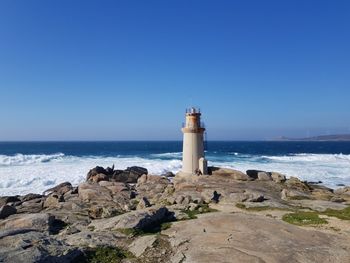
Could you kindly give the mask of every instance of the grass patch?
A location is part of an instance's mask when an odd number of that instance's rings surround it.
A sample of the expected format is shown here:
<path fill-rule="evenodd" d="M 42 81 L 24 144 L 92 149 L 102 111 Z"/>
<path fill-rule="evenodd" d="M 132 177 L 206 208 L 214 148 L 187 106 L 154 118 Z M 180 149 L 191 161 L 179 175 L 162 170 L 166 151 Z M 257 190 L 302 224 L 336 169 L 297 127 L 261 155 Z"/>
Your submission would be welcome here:
<path fill-rule="evenodd" d="M 131 258 L 135 257 L 129 252 L 115 247 L 98 247 L 93 249 L 89 249 L 85 251 L 85 257 L 78 262 L 87 263 L 118 263 L 122 262 L 122 260 L 127 258 Z"/>
<path fill-rule="evenodd" d="M 300 211 L 298 212 L 290 213 L 283 215 L 282 220 L 291 224 L 293 224 L 301 226 L 310 225 L 314 225 L 327 224 L 328 222 L 324 219 L 319 217 L 319 214 L 315 212 L 304 212 Z"/>
<path fill-rule="evenodd" d="M 312 199 L 308 196 L 296 195 L 297 196 L 291 196 L 287 198 L 290 200 L 308 200 Z"/>
<path fill-rule="evenodd" d="M 244 204 L 240 203 L 238 203 L 237 202 L 236 207 L 242 209 L 249 211 L 261 211 L 270 210 L 274 208 L 267 206 L 260 206 L 252 207 L 248 207 Z"/>
<path fill-rule="evenodd" d="M 93 231 L 95 230 L 95 226 L 88 226 L 88 228 L 87 226 L 88 230 Z"/>
<path fill-rule="evenodd" d="M 342 210 L 327 209 L 325 212 L 321 213 L 328 216 L 329 216 L 338 218 L 344 220 L 350 220 L 350 207 L 348 207 Z"/>
<path fill-rule="evenodd" d="M 188 215 L 189 219 L 196 219 L 198 214 L 200 214 L 212 212 L 217 212 L 218 210 L 211 208 L 210 208 L 208 204 L 202 204 L 204 205 L 200 205 L 197 209 L 192 211 L 188 210 L 182 210 L 182 212 L 186 213 Z"/>
<path fill-rule="evenodd" d="M 162 231 L 170 228 L 172 224 L 171 222 L 164 222 L 166 223 L 162 223 L 160 229 Z"/>

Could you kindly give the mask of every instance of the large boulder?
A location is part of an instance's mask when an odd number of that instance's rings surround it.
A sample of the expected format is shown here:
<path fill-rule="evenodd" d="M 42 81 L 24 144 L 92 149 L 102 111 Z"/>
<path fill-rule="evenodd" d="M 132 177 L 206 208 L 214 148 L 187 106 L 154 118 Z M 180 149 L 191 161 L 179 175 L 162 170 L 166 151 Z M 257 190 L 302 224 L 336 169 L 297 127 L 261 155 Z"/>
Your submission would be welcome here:
<path fill-rule="evenodd" d="M 94 182 L 107 181 L 119 182 L 128 183 L 137 183 L 138 178 L 142 176 L 144 174 L 148 174 L 148 172 L 146 168 L 136 166 L 128 167 L 127 169 L 123 170 L 114 170 L 114 166 L 111 168 L 107 167 L 105 170 L 103 167 L 97 166 L 89 171 L 86 178 L 86 181 Z"/>
<path fill-rule="evenodd" d="M 59 207 L 61 202 L 65 201 L 64 200 L 62 195 L 52 194 L 45 199 L 43 206 L 45 208 L 52 208 Z"/>
<path fill-rule="evenodd" d="M 38 213 L 34 214 L 18 214 L 11 217 L 2 221 L 0 221 L 0 230 L 18 229 L 25 228 L 33 229 L 39 231 L 51 231 L 52 228 L 54 223 L 55 217 L 51 215 L 44 213 Z"/>
<path fill-rule="evenodd" d="M 167 208 L 163 207 L 159 207 L 157 208 L 149 208 L 142 210 L 133 211 L 117 216 L 111 218 L 95 220 L 88 226 L 100 231 L 103 230 L 133 229 L 146 230 L 154 227 L 165 221 L 170 217 L 169 212 Z"/>
<path fill-rule="evenodd" d="M 0 262 L 32 263 L 42 262 L 63 263 L 76 262 L 81 255 L 82 257 L 82 252 L 77 248 L 66 245 L 64 242 L 57 240 L 53 237 L 41 232 L 34 231 L 29 229 L 23 230 L 0 232 Z"/>
<path fill-rule="evenodd" d="M 130 204 L 130 199 L 131 193 L 127 187 L 123 183 L 111 182 L 107 182 L 103 183 L 102 182 L 98 183 L 81 183 L 78 188 L 79 195 L 79 199 L 85 203 L 89 208 L 88 213 L 91 218 L 101 218 L 110 217 L 115 215 L 129 210 L 131 205 Z"/>
<path fill-rule="evenodd" d="M 114 171 L 113 175 L 112 175 L 110 180 L 113 181 L 127 183 L 137 183 L 137 181 L 141 176 L 145 174 L 147 175 L 148 173 L 147 169 L 143 168 L 144 167 L 133 166 L 131 167 L 129 167 L 125 170 L 118 170 Z"/>
<path fill-rule="evenodd" d="M 278 183 L 282 183 L 286 181 L 286 176 L 282 174 L 275 172 L 270 172 L 271 177 L 274 182 Z"/>
<path fill-rule="evenodd" d="M 263 181 L 271 181 L 272 179 L 271 175 L 269 174 L 271 173 L 263 172 L 258 172 L 257 177 L 258 180 Z"/>
<path fill-rule="evenodd" d="M 293 189 L 283 189 L 281 192 L 281 199 L 284 200 L 299 200 L 310 199 L 311 197 L 310 193 Z"/>
<path fill-rule="evenodd" d="M 263 202 L 265 199 L 264 195 L 262 193 L 251 190 L 243 190 L 245 191 L 241 192 L 232 193 L 224 199 L 226 202 L 228 201 L 236 203 L 237 202 Z"/>
<path fill-rule="evenodd" d="M 227 168 L 219 168 L 213 167 L 212 166 L 211 171 L 212 176 L 216 176 L 221 177 L 227 179 L 237 180 L 242 181 L 246 181 L 250 180 L 250 177 L 247 175 L 239 171 Z"/>
<path fill-rule="evenodd" d="M 98 174 L 103 174 L 107 175 L 107 171 L 103 167 L 97 166 L 96 167 L 90 170 L 87 175 L 86 180 L 87 181 L 92 181 L 92 177 L 93 177 Z"/>
<path fill-rule="evenodd" d="M 78 192 L 79 196 L 80 199 L 85 202 L 96 201 L 112 201 L 113 199 L 110 191 L 105 187 L 103 187 L 96 183 L 81 183 L 78 188 Z"/>
<path fill-rule="evenodd" d="M 250 178 L 254 179 L 258 179 L 258 174 L 259 172 L 263 172 L 265 171 L 257 170 L 247 170 L 246 173 Z"/>
<path fill-rule="evenodd" d="M 159 203 L 162 200 L 164 200 L 172 194 L 174 190 L 172 185 L 170 181 L 167 177 L 154 175 L 148 175 L 144 174 L 138 179 L 136 187 L 136 190 L 138 194 L 137 198 L 139 199 L 146 198 L 150 203 L 155 204 Z"/>
<path fill-rule="evenodd" d="M 43 206 L 45 199 L 45 197 L 41 195 L 34 194 L 30 194 L 20 198 L 22 201 L 16 205 L 17 212 L 20 213 L 38 213 L 42 211 L 43 210 Z"/>

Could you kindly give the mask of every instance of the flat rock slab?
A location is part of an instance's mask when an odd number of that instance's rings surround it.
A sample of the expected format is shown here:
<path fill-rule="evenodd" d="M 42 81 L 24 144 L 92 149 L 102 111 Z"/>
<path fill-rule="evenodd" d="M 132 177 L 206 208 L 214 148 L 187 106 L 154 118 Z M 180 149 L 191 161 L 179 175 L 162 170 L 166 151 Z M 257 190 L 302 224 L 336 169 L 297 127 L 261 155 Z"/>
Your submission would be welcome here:
<path fill-rule="evenodd" d="M 156 240 L 156 236 L 154 235 L 145 235 L 147 236 L 142 236 L 137 239 L 132 243 L 131 243 L 129 247 L 129 251 L 133 253 L 136 257 L 140 257 L 147 249 L 148 248 L 152 246 Z"/>
<path fill-rule="evenodd" d="M 53 238 L 53 237 L 41 232 L 27 230 L 20 230 L 8 232 L 0 237 L 0 262 L 19 263 L 30 263 L 47 262 L 66 263 L 73 262 L 82 254 L 80 250 L 76 248 L 67 246 L 66 244 Z"/>
<path fill-rule="evenodd" d="M 110 218 L 97 220 L 92 221 L 92 222 L 89 226 L 94 229 L 99 231 L 103 230 L 124 229 L 141 229 L 143 230 L 154 225 L 159 223 L 165 220 L 168 214 L 168 210 L 164 207 L 154 208 L 146 208 L 148 209 L 134 211 L 124 214 Z"/>
<path fill-rule="evenodd" d="M 204 262 L 288 262 L 349 262 L 350 256 L 350 239 L 341 235 L 331 234 L 299 227 L 269 217 L 245 214 L 219 212 L 202 215 L 197 219 L 176 223 L 169 229 L 161 232 L 169 236 L 169 240 L 173 248 L 176 253 L 171 261 L 175 263 Z"/>
<path fill-rule="evenodd" d="M 61 237 L 60 239 L 64 241 L 67 244 L 71 246 L 78 247 L 88 247 L 109 246 L 118 246 L 122 244 L 125 238 L 124 235 L 120 234 L 117 232 L 110 232 L 112 231 L 104 232 L 98 232 L 85 231 L 77 233 Z"/>

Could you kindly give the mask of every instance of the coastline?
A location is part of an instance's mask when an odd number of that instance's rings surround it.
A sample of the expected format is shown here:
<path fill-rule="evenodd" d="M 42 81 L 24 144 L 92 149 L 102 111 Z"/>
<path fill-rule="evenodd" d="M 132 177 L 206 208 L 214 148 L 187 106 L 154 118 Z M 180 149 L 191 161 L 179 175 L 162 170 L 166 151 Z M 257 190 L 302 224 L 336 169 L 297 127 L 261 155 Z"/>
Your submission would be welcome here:
<path fill-rule="evenodd" d="M 24 143 L 12 143 L 0 146 L 0 192 L 7 195 L 20 194 L 26 194 L 35 191 L 40 194 L 47 189 L 65 181 L 70 181 L 74 186 L 84 181 L 84 175 L 88 169 L 97 165 L 110 166 L 114 164 L 116 168 L 123 169 L 133 165 L 145 167 L 153 174 L 163 174 L 169 171 L 176 173 L 181 169 L 181 142 L 153 142 L 78 142 L 74 143 L 68 142 Z M 210 165 L 230 168 L 244 172 L 249 169 L 255 169 L 280 172 L 289 176 L 294 176 L 307 181 L 322 181 L 324 185 L 333 188 L 342 184 L 346 185 L 350 184 L 350 143 L 321 143 L 315 142 L 311 143 L 281 142 L 217 142 L 209 141 L 205 154 Z"/>
<path fill-rule="evenodd" d="M 226 262 L 226 255 L 219 247 L 226 247 L 234 260 L 231 262 L 261 260 L 270 262 L 295 261 L 302 255 L 303 260 L 311 260 L 333 262 L 343 262 L 350 257 L 350 187 L 344 187 L 334 190 L 318 184 L 304 182 L 295 177 L 287 178 L 281 173 L 250 170 L 245 173 L 227 168 L 210 167 L 210 175 L 192 176 L 182 176 L 169 173 L 165 175 L 150 175 L 145 168 L 133 166 L 121 171 L 112 167 L 96 167 L 88 172 L 84 182 L 75 187 L 66 182 L 49 189 L 42 194 L 0 197 L 0 260 L 7 262 L 34 262 L 51 259 L 55 262 L 89 262 L 111 260 L 110 255 L 117 262 L 215 262 Z M 29 241 L 28 246 L 15 246 L 9 249 L 10 244 L 22 244 Z M 263 243 L 265 239 L 269 239 L 269 246 Z M 289 246 L 289 240 L 293 240 L 293 246 Z M 288 232 L 288 239 L 284 238 Z M 248 252 L 241 254 L 241 250 Z"/>

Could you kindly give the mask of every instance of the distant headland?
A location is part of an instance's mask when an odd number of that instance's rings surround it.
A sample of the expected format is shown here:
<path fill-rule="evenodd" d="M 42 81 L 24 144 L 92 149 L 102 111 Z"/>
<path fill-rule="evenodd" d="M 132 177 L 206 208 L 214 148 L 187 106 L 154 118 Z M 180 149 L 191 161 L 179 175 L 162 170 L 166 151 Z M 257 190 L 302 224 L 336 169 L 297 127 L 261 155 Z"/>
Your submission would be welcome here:
<path fill-rule="evenodd" d="M 283 136 L 273 139 L 273 141 L 350 141 L 350 134 L 342 134 L 338 135 L 326 135 L 316 136 L 304 138 L 291 138 Z"/>

